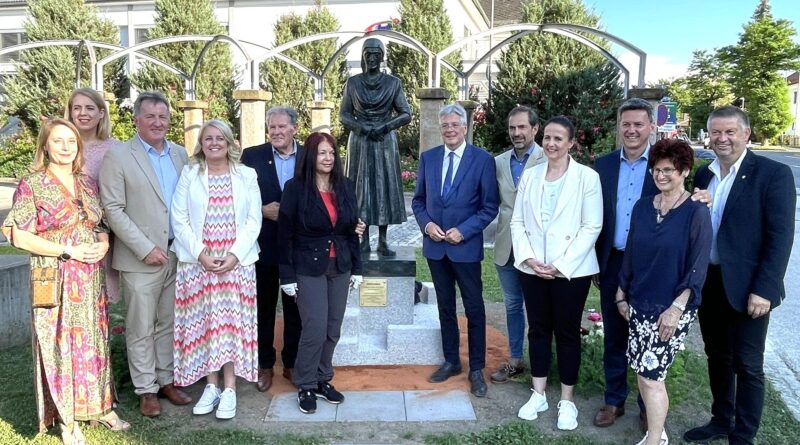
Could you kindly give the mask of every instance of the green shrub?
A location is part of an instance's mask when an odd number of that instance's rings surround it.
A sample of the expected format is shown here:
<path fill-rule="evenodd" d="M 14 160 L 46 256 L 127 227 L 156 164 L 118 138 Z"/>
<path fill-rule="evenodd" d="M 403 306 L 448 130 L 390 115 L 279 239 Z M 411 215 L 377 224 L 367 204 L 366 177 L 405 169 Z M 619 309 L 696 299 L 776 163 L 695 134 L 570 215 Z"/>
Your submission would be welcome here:
<path fill-rule="evenodd" d="M 28 172 L 33 160 L 36 146 L 36 139 L 27 128 L 23 127 L 23 131 L 16 135 L 0 140 L 0 177 L 11 177 L 18 178 Z"/>

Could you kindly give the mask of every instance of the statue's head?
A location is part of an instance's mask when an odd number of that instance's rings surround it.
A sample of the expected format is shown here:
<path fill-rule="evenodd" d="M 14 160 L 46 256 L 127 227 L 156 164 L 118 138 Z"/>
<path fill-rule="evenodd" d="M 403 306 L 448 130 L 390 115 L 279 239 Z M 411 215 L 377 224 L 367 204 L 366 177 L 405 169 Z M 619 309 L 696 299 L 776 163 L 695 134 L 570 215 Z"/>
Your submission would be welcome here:
<path fill-rule="evenodd" d="M 385 48 L 383 42 L 376 38 L 370 38 L 365 40 L 362 49 L 361 67 L 363 72 L 370 70 L 378 70 L 385 54 Z"/>

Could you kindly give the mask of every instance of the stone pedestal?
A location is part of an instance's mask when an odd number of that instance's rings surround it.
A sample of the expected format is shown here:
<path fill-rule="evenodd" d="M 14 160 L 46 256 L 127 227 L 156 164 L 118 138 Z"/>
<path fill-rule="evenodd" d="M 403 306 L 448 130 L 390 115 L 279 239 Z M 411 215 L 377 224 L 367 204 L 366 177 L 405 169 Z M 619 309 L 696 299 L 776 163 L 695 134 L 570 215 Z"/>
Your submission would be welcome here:
<path fill-rule="evenodd" d="M 421 88 L 416 91 L 416 95 L 420 100 L 419 131 L 420 135 L 419 146 L 419 152 L 420 154 L 426 150 L 443 144 L 439 124 L 438 114 L 448 96 L 447 90 L 443 88 Z"/>
<path fill-rule="evenodd" d="M 194 152 L 199 136 L 200 129 L 204 122 L 204 111 L 208 109 L 208 102 L 197 100 L 185 100 L 178 102 L 178 106 L 184 114 L 184 145 L 189 155 Z"/>
<path fill-rule="evenodd" d="M 467 100 L 460 100 L 456 102 L 463 106 L 467 114 L 467 132 L 466 139 L 467 143 L 472 144 L 473 140 L 474 118 L 474 114 L 479 104 L 477 101 Z"/>
<path fill-rule="evenodd" d="M 115 102 L 115 98 L 116 99 L 114 94 L 110 92 L 105 91 L 101 93 L 104 100 L 106 109 L 107 119 L 110 119 L 111 105 L 111 104 Z"/>
<path fill-rule="evenodd" d="M 272 93 L 262 90 L 234 90 L 233 97 L 240 102 L 240 128 L 239 137 L 242 148 L 252 147 L 263 144 L 266 139 L 266 103 L 272 99 Z"/>
<path fill-rule="evenodd" d="M 31 319 L 30 274 L 29 257 L 25 255 L 5 255 L 0 257 L 0 349 L 26 344 L 30 344 L 31 328 Z"/>
<path fill-rule="evenodd" d="M 311 122 L 311 132 L 320 132 L 331 133 L 331 113 L 334 107 L 334 103 L 329 101 L 308 101 L 306 104 L 310 112 Z"/>
<path fill-rule="evenodd" d="M 378 279 L 387 281 L 388 302 L 386 306 L 374 307 L 360 305 L 358 291 L 350 291 L 340 338 L 333 360 L 335 366 L 355 365 L 434 364 L 440 364 L 443 360 L 437 305 L 433 304 L 414 304 L 414 289 L 416 269 L 414 247 L 397 247 L 397 257 L 391 258 L 379 257 L 376 252 L 362 259 L 364 280 Z"/>

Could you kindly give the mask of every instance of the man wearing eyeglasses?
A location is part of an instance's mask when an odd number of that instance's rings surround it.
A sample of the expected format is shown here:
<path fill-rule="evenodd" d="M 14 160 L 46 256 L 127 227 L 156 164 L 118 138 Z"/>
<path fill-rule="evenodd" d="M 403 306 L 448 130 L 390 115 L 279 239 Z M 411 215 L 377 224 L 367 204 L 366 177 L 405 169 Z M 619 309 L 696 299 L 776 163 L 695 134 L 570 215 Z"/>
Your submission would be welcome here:
<path fill-rule="evenodd" d="M 169 103 L 163 94 L 155 92 L 142 92 L 134 103 L 134 117 L 137 133 L 131 140 L 112 149 L 105 156 L 100 173 L 100 185 L 101 197 L 109 226 L 115 235 L 114 253 L 112 267 L 120 272 L 120 279 L 127 308 L 126 325 L 126 341 L 131 380 L 140 399 L 140 411 L 143 416 L 154 417 L 161 414 L 160 397 L 164 397 L 177 406 L 192 402 L 191 397 L 173 385 L 173 369 L 174 307 L 177 258 L 170 248 L 174 236 L 170 223 L 170 211 L 172 199 L 181 171 L 188 161 L 186 149 L 165 139 L 170 120 Z"/>
<path fill-rule="evenodd" d="M 653 119 L 653 106 L 644 99 L 633 98 L 623 102 L 618 111 L 618 134 L 622 147 L 598 159 L 594 166 L 600 177 L 603 197 L 603 227 L 596 244 L 596 250 L 600 268 L 598 281 L 601 297 L 601 308 L 603 316 L 604 344 L 605 403 L 594 418 L 594 426 L 607 427 L 613 425 L 618 417 L 624 415 L 624 407 L 628 392 L 627 376 L 628 362 L 626 354 L 628 338 L 628 323 L 619 313 L 615 304 L 615 297 L 619 282 L 619 276 L 630 224 L 631 212 L 636 201 L 642 197 L 659 193 L 652 176 L 647 170 L 648 156 L 650 145 L 649 140 L 656 128 Z M 640 428 L 646 432 L 646 416 L 643 402 L 640 395 L 637 401 L 640 408 Z"/>
<path fill-rule="evenodd" d="M 441 382 L 463 371 L 459 356 L 459 331 L 456 312 L 455 285 L 459 286 L 468 324 L 469 364 L 469 378 L 472 394 L 478 397 L 485 397 L 487 389 L 483 374 L 485 366 L 486 338 L 485 308 L 482 295 L 481 264 L 483 257 L 483 231 L 498 214 L 498 192 L 494 159 L 485 150 L 467 143 L 465 139 L 467 132 L 467 113 L 458 103 L 442 107 L 439 113 L 439 123 L 444 144 L 426 151 L 420 157 L 416 190 L 412 202 L 412 208 L 423 235 L 423 253 L 429 265 L 436 293 L 445 363 L 429 378 L 429 382 Z"/>

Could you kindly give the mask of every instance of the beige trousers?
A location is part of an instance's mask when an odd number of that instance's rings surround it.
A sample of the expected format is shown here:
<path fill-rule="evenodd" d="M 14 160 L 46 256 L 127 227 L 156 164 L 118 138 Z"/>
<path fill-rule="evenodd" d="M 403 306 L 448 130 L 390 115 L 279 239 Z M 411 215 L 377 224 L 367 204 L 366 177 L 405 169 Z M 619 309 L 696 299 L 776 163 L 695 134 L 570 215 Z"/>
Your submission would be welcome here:
<path fill-rule="evenodd" d="M 130 375 L 137 395 L 148 393 L 156 393 L 160 387 L 173 382 L 173 373 L 174 361 L 173 354 L 175 286 L 177 259 L 174 253 L 169 252 L 169 262 L 154 273 L 120 272 L 120 279 L 127 308 L 126 325 L 126 341 Z"/>

